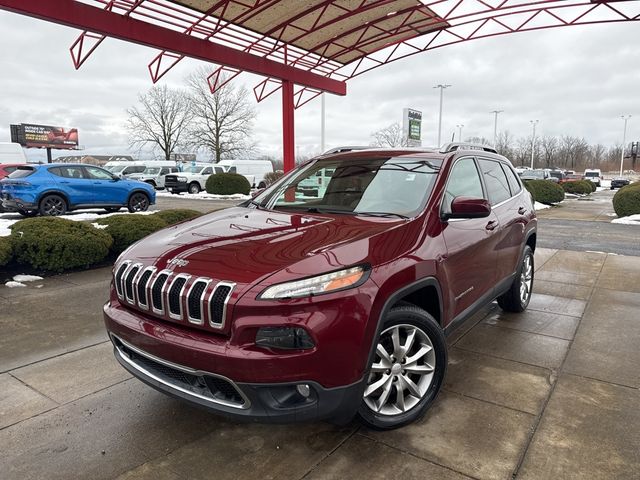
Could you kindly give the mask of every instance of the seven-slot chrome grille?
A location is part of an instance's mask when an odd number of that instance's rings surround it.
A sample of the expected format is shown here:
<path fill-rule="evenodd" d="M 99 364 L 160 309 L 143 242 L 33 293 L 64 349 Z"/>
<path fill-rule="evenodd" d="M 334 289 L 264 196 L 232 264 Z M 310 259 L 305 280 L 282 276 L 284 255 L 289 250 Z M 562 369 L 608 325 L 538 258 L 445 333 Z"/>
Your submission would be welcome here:
<path fill-rule="evenodd" d="M 216 329 L 223 329 L 227 313 L 227 306 L 235 285 L 234 283 L 218 281 L 205 277 L 198 277 L 183 273 L 176 274 L 170 270 L 159 270 L 155 267 L 145 267 L 141 264 L 126 260 L 119 265 L 115 271 L 114 282 L 118 298 L 122 304 L 133 306 L 156 316 L 177 321 L 184 321 L 193 325 L 206 326 Z"/>

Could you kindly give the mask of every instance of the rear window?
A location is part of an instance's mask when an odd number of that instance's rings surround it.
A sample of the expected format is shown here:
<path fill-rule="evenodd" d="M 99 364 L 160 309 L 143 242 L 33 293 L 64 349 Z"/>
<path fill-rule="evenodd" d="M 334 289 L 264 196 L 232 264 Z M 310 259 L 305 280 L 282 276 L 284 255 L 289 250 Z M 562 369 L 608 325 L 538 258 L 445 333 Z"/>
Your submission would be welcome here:
<path fill-rule="evenodd" d="M 599 173 L 597 172 L 585 172 L 585 177 L 589 177 L 594 178 L 599 177 Z"/>
<path fill-rule="evenodd" d="M 479 159 L 480 167 L 482 171 L 488 192 L 489 200 L 492 206 L 500 203 L 510 198 L 511 194 L 508 182 L 504 172 L 501 167 L 499 162 L 483 159 Z"/>
<path fill-rule="evenodd" d="M 31 167 L 18 167 L 17 169 L 10 174 L 7 178 L 14 179 L 27 177 L 31 175 L 35 172 L 35 168 Z"/>

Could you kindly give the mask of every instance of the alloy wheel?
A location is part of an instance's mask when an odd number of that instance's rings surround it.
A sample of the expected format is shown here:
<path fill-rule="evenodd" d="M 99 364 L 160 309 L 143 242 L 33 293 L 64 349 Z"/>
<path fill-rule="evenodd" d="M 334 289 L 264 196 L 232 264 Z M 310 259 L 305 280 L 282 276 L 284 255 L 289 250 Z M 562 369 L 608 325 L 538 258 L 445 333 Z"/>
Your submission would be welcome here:
<path fill-rule="evenodd" d="M 523 263 L 521 271 L 520 286 L 520 299 L 523 305 L 527 304 L 531 294 L 533 278 L 533 264 L 531 260 L 531 255 L 527 254 L 523 260 Z"/>
<path fill-rule="evenodd" d="M 415 325 L 402 324 L 392 326 L 382 332 L 376 349 L 376 356 L 369 375 L 364 395 L 364 401 L 368 408 L 379 414 L 386 415 L 397 415 L 408 411 L 417 405 L 427 392 L 433 381 L 436 364 L 436 357 L 433 345 L 427 334 Z"/>
<path fill-rule="evenodd" d="M 66 206 L 64 200 L 56 196 L 52 196 L 46 198 L 43 202 L 43 208 L 42 206 L 43 213 L 47 216 L 58 216 L 63 214 L 66 210 Z"/>
<path fill-rule="evenodd" d="M 134 194 L 131 199 L 130 202 L 131 209 L 136 212 L 146 211 L 150 202 L 148 200 L 145 194 Z"/>

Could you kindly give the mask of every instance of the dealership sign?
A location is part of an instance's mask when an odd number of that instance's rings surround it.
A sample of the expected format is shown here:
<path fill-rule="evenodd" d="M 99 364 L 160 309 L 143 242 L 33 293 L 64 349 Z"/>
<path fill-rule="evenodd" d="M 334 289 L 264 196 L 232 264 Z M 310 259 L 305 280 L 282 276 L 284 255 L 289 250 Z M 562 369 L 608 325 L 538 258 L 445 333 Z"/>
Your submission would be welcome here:
<path fill-rule="evenodd" d="M 11 141 L 28 148 L 76 149 L 78 149 L 78 130 L 75 128 L 66 128 L 32 124 L 23 124 L 11 125 Z"/>
<path fill-rule="evenodd" d="M 409 146 L 421 146 L 421 134 L 422 112 L 413 109 L 405 108 L 403 111 L 403 134 L 406 139 Z"/>

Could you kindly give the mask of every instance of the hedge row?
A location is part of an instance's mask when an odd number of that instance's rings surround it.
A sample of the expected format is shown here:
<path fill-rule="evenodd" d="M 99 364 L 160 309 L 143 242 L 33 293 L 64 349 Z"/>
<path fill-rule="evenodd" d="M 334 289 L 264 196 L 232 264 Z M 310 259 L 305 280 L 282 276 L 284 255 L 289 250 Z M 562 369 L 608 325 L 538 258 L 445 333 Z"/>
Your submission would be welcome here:
<path fill-rule="evenodd" d="M 565 192 L 563 187 L 554 182 L 547 180 L 530 180 L 524 182 L 524 186 L 532 195 L 535 201 L 545 204 L 554 204 L 563 201 L 565 197 Z"/>
<path fill-rule="evenodd" d="M 631 215 L 640 214 L 640 183 L 632 184 L 623 187 L 617 191 L 613 198 L 613 204 L 614 210 L 618 217 L 622 217 Z"/>
<path fill-rule="evenodd" d="M 158 230 L 201 215 L 201 213 L 193 210 L 167 210 L 148 215 L 114 215 L 99 219 L 97 223 L 106 228 L 96 228 L 88 222 L 79 222 L 57 217 L 38 217 L 21 220 L 11 226 L 11 234 L 7 237 L 0 237 L 0 266 L 6 265 L 11 261 L 27 265 L 39 270 L 55 272 L 79 268 L 86 268 L 104 261 L 110 253 L 118 254 L 137 241 Z"/>
<path fill-rule="evenodd" d="M 597 188 L 593 182 L 586 180 L 580 180 L 576 181 L 572 181 L 561 184 L 562 187 L 566 193 L 584 195 L 594 192 Z"/>

